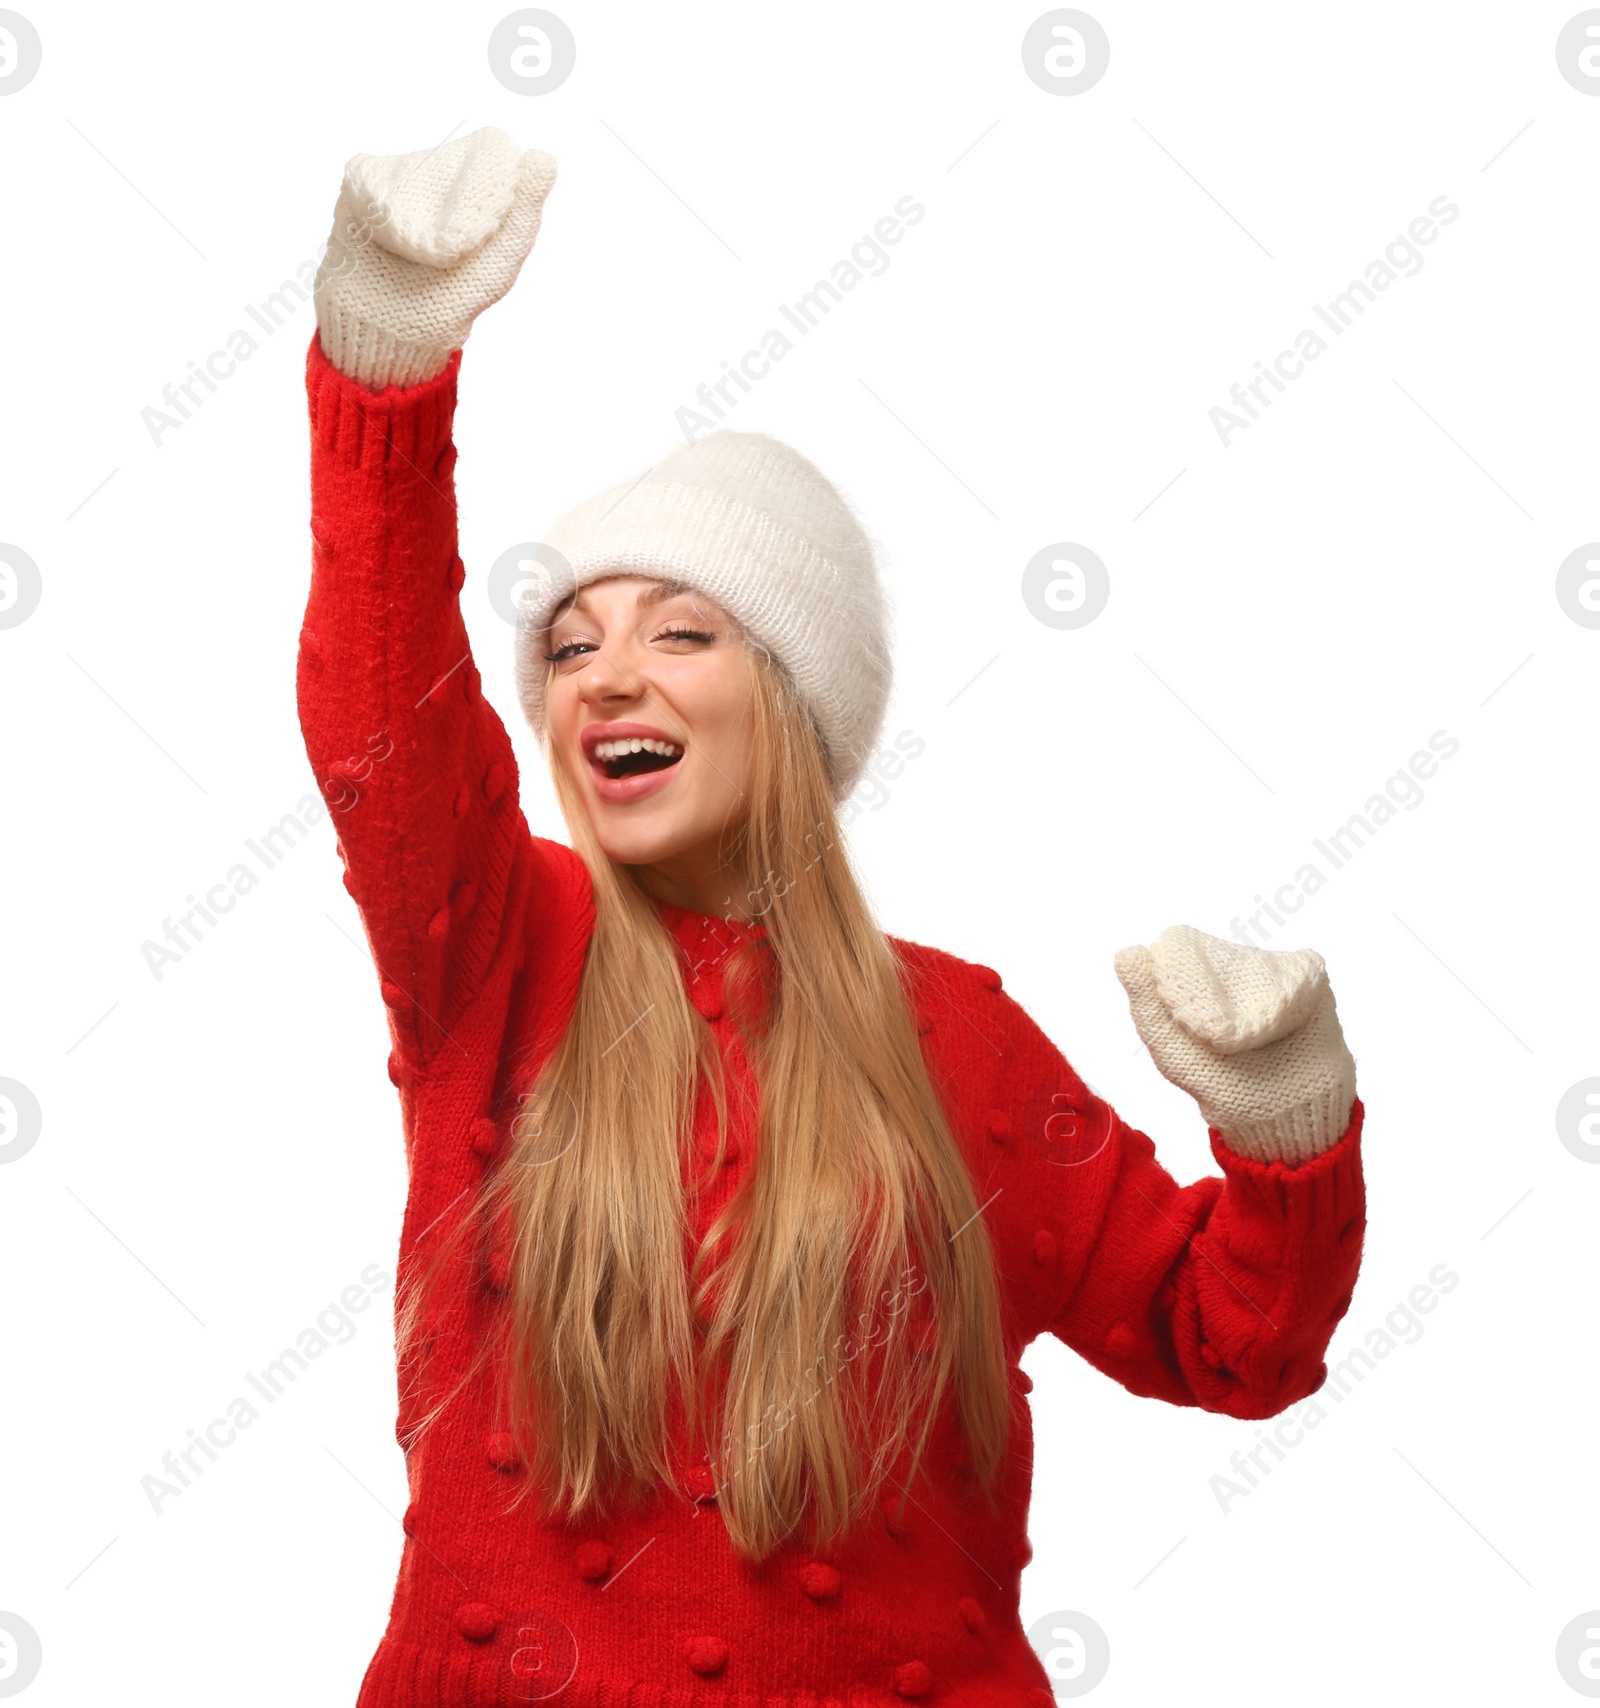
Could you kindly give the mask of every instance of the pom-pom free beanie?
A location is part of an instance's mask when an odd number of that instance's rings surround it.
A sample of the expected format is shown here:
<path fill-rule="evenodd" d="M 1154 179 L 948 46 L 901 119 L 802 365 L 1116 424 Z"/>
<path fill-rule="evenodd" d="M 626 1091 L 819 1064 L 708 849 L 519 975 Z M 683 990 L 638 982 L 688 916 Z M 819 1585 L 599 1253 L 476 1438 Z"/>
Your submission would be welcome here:
<path fill-rule="evenodd" d="M 717 602 L 777 662 L 810 712 L 821 738 L 837 801 L 849 795 L 874 749 L 887 704 L 892 678 L 890 620 L 872 542 L 846 500 L 812 463 L 791 448 L 765 434 L 718 430 L 690 446 L 676 448 L 643 475 L 600 493 L 564 514 L 546 534 L 541 562 L 521 598 L 517 626 L 517 686 L 524 713 L 535 731 L 543 737 L 546 632 L 557 604 L 580 587 L 609 575 L 639 574 L 681 581 Z"/>

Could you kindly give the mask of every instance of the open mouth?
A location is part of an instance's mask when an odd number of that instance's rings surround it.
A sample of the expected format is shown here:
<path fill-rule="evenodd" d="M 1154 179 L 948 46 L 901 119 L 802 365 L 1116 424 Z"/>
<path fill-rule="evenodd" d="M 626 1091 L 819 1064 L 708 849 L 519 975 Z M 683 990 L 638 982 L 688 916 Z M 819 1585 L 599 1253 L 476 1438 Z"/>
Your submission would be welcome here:
<path fill-rule="evenodd" d="M 591 762 L 607 779 L 617 780 L 667 769 L 680 762 L 684 751 L 681 745 L 669 741 L 635 737 L 594 743 L 591 752 Z"/>

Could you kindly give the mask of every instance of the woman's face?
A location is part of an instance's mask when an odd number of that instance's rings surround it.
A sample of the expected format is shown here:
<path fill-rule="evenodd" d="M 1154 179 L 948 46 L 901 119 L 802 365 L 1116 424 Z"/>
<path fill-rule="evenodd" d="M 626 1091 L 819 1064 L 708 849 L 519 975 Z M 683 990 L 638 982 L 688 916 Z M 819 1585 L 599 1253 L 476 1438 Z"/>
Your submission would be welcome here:
<path fill-rule="evenodd" d="M 547 717 L 554 745 L 575 780 L 602 849 L 609 858 L 623 864 L 662 868 L 665 899 L 676 899 L 674 876 L 692 885 L 717 875 L 719 838 L 742 816 L 752 759 L 753 680 L 743 637 L 727 613 L 703 595 L 656 578 L 620 573 L 589 584 L 555 612 L 545 652 L 554 666 L 547 693 Z"/>

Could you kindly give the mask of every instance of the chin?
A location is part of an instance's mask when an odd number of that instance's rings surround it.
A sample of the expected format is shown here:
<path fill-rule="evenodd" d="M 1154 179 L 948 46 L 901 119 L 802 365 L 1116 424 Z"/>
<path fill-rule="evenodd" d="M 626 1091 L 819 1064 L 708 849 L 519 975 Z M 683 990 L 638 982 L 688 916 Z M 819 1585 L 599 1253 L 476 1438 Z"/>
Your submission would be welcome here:
<path fill-rule="evenodd" d="M 697 774 L 695 758 L 666 767 L 642 765 L 637 755 L 605 768 L 583 761 L 587 775 L 579 789 L 600 850 L 614 863 L 638 867 L 650 866 L 717 845 L 737 816 L 741 800 L 738 788 L 706 787 L 707 778 Z M 620 790 L 632 792 L 635 799 L 608 799 L 606 795 Z"/>
<path fill-rule="evenodd" d="M 597 835 L 602 850 L 608 859 L 618 864 L 630 866 L 648 866 L 669 858 L 685 845 L 680 839 L 629 829 L 619 830 L 597 826 Z"/>
<path fill-rule="evenodd" d="M 637 866 L 649 865 L 669 859 L 704 841 L 708 833 L 701 828 L 678 822 L 677 815 L 630 813 L 600 805 L 591 807 L 591 822 L 602 851 L 615 863 Z"/>

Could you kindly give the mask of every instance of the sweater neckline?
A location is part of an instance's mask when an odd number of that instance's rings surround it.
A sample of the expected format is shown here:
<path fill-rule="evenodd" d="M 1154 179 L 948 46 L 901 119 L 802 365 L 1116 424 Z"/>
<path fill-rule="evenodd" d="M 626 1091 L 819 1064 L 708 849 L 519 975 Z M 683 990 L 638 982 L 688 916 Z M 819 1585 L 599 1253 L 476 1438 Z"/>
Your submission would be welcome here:
<path fill-rule="evenodd" d="M 687 948 L 701 947 L 709 939 L 716 939 L 730 947 L 740 943 L 766 937 L 766 928 L 759 919 L 746 922 L 712 913 L 694 911 L 658 898 L 652 898 L 658 913 L 672 935 Z"/>

